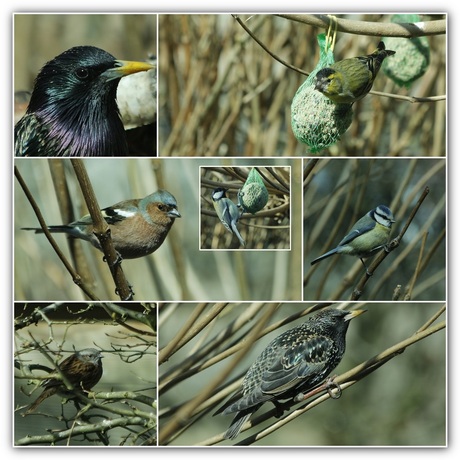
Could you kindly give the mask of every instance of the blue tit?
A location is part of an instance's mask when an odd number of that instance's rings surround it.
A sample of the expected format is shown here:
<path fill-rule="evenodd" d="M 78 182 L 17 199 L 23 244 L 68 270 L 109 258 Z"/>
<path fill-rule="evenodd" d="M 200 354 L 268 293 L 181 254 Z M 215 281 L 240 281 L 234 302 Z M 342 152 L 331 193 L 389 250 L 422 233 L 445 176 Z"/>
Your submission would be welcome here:
<path fill-rule="evenodd" d="M 227 189 L 218 187 L 220 188 L 215 188 L 212 194 L 212 199 L 213 205 L 220 220 L 227 230 L 236 235 L 243 246 L 245 245 L 245 241 L 241 236 L 238 230 L 236 225 L 241 215 L 241 213 L 236 204 L 233 203 L 230 199 L 226 197 L 226 193 Z"/>
<path fill-rule="evenodd" d="M 351 104 L 367 95 L 371 89 L 375 79 L 385 58 L 395 54 L 395 51 L 385 49 L 384 43 L 380 42 L 377 49 L 370 55 L 345 59 L 334 63 L 328 67 L 319 70 L 316 76 L 316 80 L 315 89 L 321 92 L 336 104 Z"/>
<path fill-rule="evenodd" d="M 255 168 L 252 168 L 243 187 L 238 192 L 238 206 L 242 208 L 244 212 L 249 212 L 254 214 L 264 208 L 268 201 L 269 195 L 261 176 Z"/>
<path fill-rule="evenodd" d="M 322 260 L 335 254 L 345 254 L 359 257 L 366 268 L 363 258 L 369 257 L 382 248 L 388 243 L 392 224 L 395 222 L 392 212 L 387 206 L 379 205 L 378 207 L 370 211 L 364 216 L 357 221 L 350 231 L 340 242 L 337 247 L 320 256 L 312 261 L 311 266 Z"/>

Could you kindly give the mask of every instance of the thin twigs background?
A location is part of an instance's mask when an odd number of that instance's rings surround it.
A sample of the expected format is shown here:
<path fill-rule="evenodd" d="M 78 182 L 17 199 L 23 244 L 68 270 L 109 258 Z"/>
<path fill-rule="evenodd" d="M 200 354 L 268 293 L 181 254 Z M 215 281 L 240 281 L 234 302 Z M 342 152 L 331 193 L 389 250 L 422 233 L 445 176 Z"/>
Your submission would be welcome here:
<path fill-rule="evenodd" d="M 168 359 L 159 363 L 159 444 L 171 446 L 192 445 L 198 446 L 211 445 L 397 445 L 442 445 L 445 440 L 445 374 L 446 368 L 445 303 L 395 303 L 292 304 L 159 304 L 160 354 L 168 348 Z M 327 307 L 368 310 L 365 314 L 351 322 L 347 336 L 347 349 L 344 359 L 337 369 L 335 381 L 342 386 L 343 393 L 341 399 L 328 401 L 330 396 L 321 394 L 291 408 L 280 417 L 270 403 L 265 404 L 252 418 L 253 430 L 242 432 L 235 441 L 225 441 L 222 436 L 233 416 L 212 415 L 238 388 L 247 369 L 273 338 L 304 321 L 306 316 L 316 310 Z M 171 346 L 170 339 L 181 330 L 194 329 L 193 335 L 186 344 L 182 341 Z M 426 378 L 430 380 L 428 388 Z"/>

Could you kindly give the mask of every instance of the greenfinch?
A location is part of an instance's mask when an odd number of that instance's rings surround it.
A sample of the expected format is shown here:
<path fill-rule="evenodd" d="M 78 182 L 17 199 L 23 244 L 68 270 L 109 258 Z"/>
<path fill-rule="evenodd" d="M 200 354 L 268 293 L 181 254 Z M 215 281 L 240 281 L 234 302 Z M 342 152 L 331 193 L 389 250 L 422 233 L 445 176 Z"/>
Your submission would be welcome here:
<path fill-rule="evenodd" d="M 318 71 L 316 75 L 315 89 L 321 92 L 336 104 L 352 104 L 367 95 L 371 89 L 375 79 L 385 58 L 395 54 L 395 51 L 385 49 L 385 44 L 381 41 L 378 45 L 377 49 L 370 55 L 344 59 L 333 64 Z"/>

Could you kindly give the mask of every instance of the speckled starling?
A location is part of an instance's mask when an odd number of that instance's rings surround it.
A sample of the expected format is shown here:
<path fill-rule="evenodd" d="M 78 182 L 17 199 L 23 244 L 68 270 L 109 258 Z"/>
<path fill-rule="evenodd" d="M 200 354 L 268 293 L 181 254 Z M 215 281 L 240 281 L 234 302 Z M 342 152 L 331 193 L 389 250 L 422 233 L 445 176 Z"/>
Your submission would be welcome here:
<path fill-rule="evenodd" d="M 233 439 L 238 435 L 246 421 L 267 401 L 279 402 L 289 400 L 301 396 L 320 385 L 340 362 L 345 352 L 345 338 L 350 320 L 366 310 L 347 311 L 335 309 L 325 309 L 311 317 L 304 323 L 282 334 L 273 340 L 259 356 L 249 369 L 245 376 L 240 390 L 213 415 L 220 413 L 224 415 L 237 412 L 225 435 L 225 439 Z"/>
<path fill-rule="evenodd" d="M 30 102 L 25 115 L 15 126 L 15 156 L 46 156 L 50 157 L 73 156 L 128 156 L 128 147 L 125 133 L 116 102 L 117 87 L 121 77 L 138 72 L 151 69 L 151 65 L 146 63 L 117 60 L 108 52 L 92 46 L 80 46 L 69 49 L 44 65 L 36 78 Z"/>

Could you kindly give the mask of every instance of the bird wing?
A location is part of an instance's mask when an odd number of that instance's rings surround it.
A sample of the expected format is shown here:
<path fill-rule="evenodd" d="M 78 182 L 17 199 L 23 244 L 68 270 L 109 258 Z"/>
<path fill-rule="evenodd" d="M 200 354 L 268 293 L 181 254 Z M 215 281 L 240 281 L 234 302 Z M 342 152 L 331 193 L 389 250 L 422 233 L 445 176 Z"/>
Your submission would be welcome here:
<path fill-rule="evenodd" d="M 272 394 L 278 396 L 300 385 L 301 383 L 303 390 L 309 384 L 313 387 L 324 379 L 328 361 L 330 350 L 333 345 L 333 340 L 327 337 L 314 335 L 296 343 L 283 351 L 267 370 L 263 373 L 262 378 L 261 389 L 263 393 Z"/>
<path fill-rule="evenodd" d="M 222 205 L 223 203 L 222 216 L 221 221 L 227 230 L 233 233 L 233 231 L 231 227 L 231 223 L 232 219 L 230 207 L 228 202 L 223 200 Z"/>
<path fill-rule="evenodd" d="M 128 201 L 122 202 L 118 205 L 115 205 L 102 209 L 101 212 L 104 218 L 108 224 L 114 224 L 122 221 L 127 218 L 132 217 L 138 213 L 138 208 L 133 204 L 128 204 Z M 122 204 L 124 206 L 119 206 Z"/>
<path fill-rule="evenodd" d="M 372 230 L 375 226 L 375 221 L 364 226 L 362 226 L 358 229 L 356 228 L 352 228 L 352 230 L 340 241 L 339 246 L 341 246 L 345 245 L 349 243 L 358 237 Z"/>

